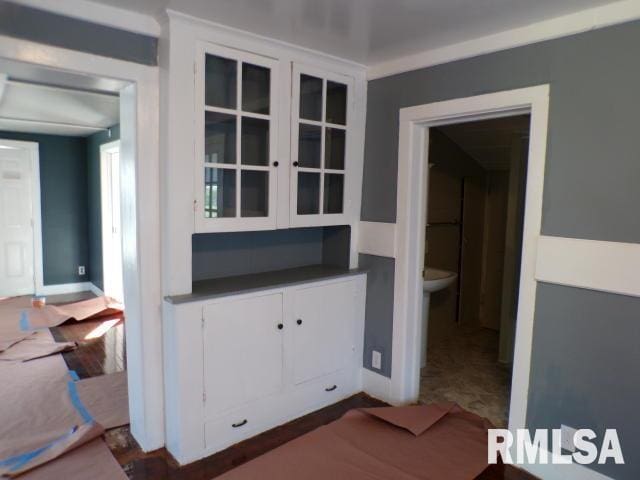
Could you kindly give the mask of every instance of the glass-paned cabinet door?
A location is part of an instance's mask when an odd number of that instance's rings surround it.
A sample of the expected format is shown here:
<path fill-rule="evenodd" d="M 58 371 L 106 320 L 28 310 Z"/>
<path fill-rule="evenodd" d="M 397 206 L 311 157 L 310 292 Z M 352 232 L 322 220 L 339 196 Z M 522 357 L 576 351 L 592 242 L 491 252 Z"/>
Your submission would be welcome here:
<path fill-rule="evenodd" d="M 297 226 L 330 224 L 342 221 L 348 199 L 345 187 L 349 170 L 347 150 L 350 132 L 349 114 L 353 83 L 351 78 L 300 65 L 294 63 L 293 72 L 292 125 L 291 224 Z"/>
<path fill-rule="evenodd" d="M 196 66 L 196 177 L 195 224 L 197 232 L 231 231 L 276 228 L 277 159 L 277 61 L 245 52 L 208 44 L 200 44 Z"/>

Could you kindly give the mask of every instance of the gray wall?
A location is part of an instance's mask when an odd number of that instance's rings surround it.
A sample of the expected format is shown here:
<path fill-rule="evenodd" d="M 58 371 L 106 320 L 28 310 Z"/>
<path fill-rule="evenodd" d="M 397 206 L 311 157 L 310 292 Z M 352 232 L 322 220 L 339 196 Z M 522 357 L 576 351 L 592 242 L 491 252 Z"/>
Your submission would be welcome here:
<path fill-rule="evenodd" d="M 157 65 L 157 39 L 153 37 L 65 16 L 42 10 L 6 1 L 0 0 L 0 34 L 50 45 L 148 65 Z"/>
<path fill-rule="evenodd" d="M 636 212 L 640 201 L 640 168 L 637 113 L 640 109 L 640 57 L 636 47 L 640 42 L 640 22 L 633 22 L 568 37 L 432 67 L 369 82 L 362 217 L 366 221 L 396 222 L 396 182 L 388 180 L 397 178 L 398 110 L 402 107 L 497 91 L 549 83 L 551 87 L 547 157 L 544 191 L 542 230 L 545 235 L 640 243 L 640 215 Z M 628 463 L 625 467 L 595 465 L 591 467 L 620 479 L 640 479 L 640 463 L 635 452 L 639 449 L 637 410 L 639 395 L 640 360 L 637 356 L 639 335 L 640 300 L 615 295 L 543 285 L 538 291 L 528 420 L 531 425 L 547 425 L 558 427 L 561 422 L 578 427 L 594 425 L 621 429 L 623 450 Z M 370 316 L 373 306 L 369 299 L 365 344 L 380 341 L 391 356 L 391 314 L 383 319 Z"/>
<path fill-rule="evenodd" d="M 100 289 L 104 288 L 103 281 L 101 203 L 100 146 L 119 139 L 120 135 L 119 124 L 110 128 L 111 136 L 105 131 L 94 134 L 86 138 L 87 184 L 88 241 L 89 245 L 89 280 Z"/>
<path fill-rule="evenodd" d="M 0 132 L 0 138 L 37 142 L 39 146 L 41 197 L 43 261 L 44 285 L 50 285 L 80 282 L 88 280 L 88 275 L 78 276 L 78 266 L 83 265 L 89 270 L 89 253 L 87 215 L 87 168 L 85 160 L 85 138 L 6 132 Z"/>
<path fill-rule="evenodd" d="M 348 226 L 303 228 L 252 232 L 240 232 L 209 234 L 197 234 L 192 236 L 192 277 L 194 281 L 255 273 L 322 264 L 347 268 L 349 264 L 350 230 Z"/>

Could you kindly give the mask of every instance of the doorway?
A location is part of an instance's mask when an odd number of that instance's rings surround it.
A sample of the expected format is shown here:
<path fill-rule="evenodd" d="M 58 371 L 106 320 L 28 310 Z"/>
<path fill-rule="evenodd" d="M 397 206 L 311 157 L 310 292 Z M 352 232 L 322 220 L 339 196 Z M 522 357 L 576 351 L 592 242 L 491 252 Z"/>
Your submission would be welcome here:
<path fill-rule="evenodd" d="M 427 279 L 433 278 L 433 272 L 449 272 L 452 281 L 436 290 L 431 281 L 423 293 L 430 301 L 425 301 L 423 334 L 425 338 L 421 376 L 420 402 L 453 401 L 502 428 L 507 426 L 513 345 L 517 308 L 516 302 L 518 290 L 530 121 L 529 114 L 430 127 L 426 149 L 429 165 L 427 197 L 427 215 L 424 265 Z"/>
<path fill-rule="evenodd" d="M 0 138 L 0 288 L 0 297 L 4 297 L 34 294 L 36 278 L 42 278 L 41 265 L 40 198 L 38 143 L 10 140 Z"/>
<path fill-rule="evenodd" d="M 120 141 L 115 141 L 101 145 L 100 149 L 101 205 L 102 239 L 103 285 L 105 295 L 114 299 L 122 304 L 124 300 L 123 287 L 121 218 L 120 211 Z"/>
<path fill-rule="evenodd" d="M 538 86 L 443 101 L 400 109 L 397 204 L 397 221 L 395 227 L 395 258 L 392 368 L 390 386 L 390 399 L 396 403 L 411 403 L 419 399 L 422 330 L 423 272 L 425 251 L 428 171 L 425 147 L 431 128 L 443 125 L 518 115 L 531 115 L 530 123 L 524 222 L 522 240 L 522 256 L 517 309 L 516 329 L 509 408 L 509 430 L 524 428 L 526 421 L 535 301 L 537 285 L 535 274 L 538 240 L 541 231 L 542 201 L 549 102 L 549 85 Z"/>

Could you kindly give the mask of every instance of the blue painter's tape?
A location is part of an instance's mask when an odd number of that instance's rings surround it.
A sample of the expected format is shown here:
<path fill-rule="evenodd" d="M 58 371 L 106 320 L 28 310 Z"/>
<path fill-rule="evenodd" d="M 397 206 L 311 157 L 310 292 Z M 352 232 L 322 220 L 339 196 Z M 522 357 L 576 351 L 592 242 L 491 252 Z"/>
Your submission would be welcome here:
<path fill-rule="evenodd" d="M 46 445 L 32 451 L 10 457 L 0 461 L 0 466 L 4 467 L 8 467 L 10 471 L 17 471 L 34 459 L 58 443 L 65 440 L 77 431 L 77 427 L 74 426 L 70 431 Z"/>
<path fill-rule="evenodd" d="M 74 370 L 69 370 L 69 374 L 73 381 L 76 381 L 80 380 L 80 379 L 76 371 Z"/>
<path fill-rule="evenodd" d="M 29 324 L 28 314 L 26 310 L 25 310 L 21 312 L 20 323 L 20 329 L 23 331 L 27 331 L 31 330 Z"/>
<path fill-rule="evenodd" d="M 83 404 L 79 396 L 76 385 L 75 381 L 68 381 L 68 389 L 71 400 L 78 413 L 82 418 L 85 423 L 93 422 L 93 418 L 86 408 Z"/>

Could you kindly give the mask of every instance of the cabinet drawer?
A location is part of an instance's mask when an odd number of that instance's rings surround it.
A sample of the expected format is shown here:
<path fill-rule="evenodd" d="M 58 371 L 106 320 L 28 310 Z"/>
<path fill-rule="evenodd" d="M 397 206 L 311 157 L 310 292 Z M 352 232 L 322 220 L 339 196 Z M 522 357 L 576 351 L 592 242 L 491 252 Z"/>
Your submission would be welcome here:
<path fill-rule="evenodd" d="M 214 420 L 206 422 L 204 426 L 205 448 L 208 453 L 212 453 L 256 435 L 279 424 L 281 415 L 278 406 L 279 395 L 249 403 Z"/>

